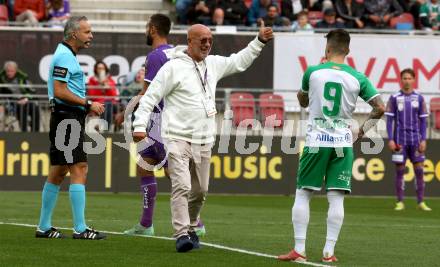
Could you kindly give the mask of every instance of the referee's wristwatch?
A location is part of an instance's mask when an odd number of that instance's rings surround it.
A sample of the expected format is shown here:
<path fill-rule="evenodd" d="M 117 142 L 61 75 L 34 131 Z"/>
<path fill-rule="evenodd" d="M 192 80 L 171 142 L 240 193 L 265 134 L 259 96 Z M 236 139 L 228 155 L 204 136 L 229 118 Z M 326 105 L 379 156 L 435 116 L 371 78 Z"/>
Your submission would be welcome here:
<path fill-rule="evenodd" d="M 94 102 L 92 101 L 93 100 L 87 99 L 85 104 L 85 108 L 87 112 L 89 112 L 92 104 Z"/>

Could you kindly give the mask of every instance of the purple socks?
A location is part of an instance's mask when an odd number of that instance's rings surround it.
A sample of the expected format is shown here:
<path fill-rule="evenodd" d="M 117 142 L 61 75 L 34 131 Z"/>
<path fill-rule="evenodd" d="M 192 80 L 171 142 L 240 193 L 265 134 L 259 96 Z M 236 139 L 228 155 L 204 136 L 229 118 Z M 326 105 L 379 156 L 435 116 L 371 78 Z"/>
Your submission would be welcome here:
<path fill-rule="evenodd" d="M 398 202 L 403 201 L 404 191 L 404 174 L 405 170 L 404 166 L 403 168 L 396 167 L 396 176 L 395 185 L 397 198 Z"/>
<path fill-rule="evenodd" d="M 416 178 L 415 185 L 416 183 L 417 201 L 419 203 L 423 202 L 425 185 L 424 180 L 424 172 L 422 167 L 418 167 L 414 169 L 414 170 Z"/>
<path fill-rule="evenodd" d="M 157 185 L 156 178 L 153 176 L 144 176 L 146 177 L 141 177 L 141 192 L 143 196 L 143 211 L 142 216 L 140 222 L 141 225 L 148 228 L 152 226 L 153 215 L 157 190 Z"/>
<path fill-rule="evenodd" d="M 423 202 L 425 185 L 424 180 L 424 172 L 422 167 L 418 167 L 414 168 L 415 177 L 415 181 L 417 196 L 417 202 L 419 203 Z M 404 193 L 404 177 L 405 168 L 398 168 L 397 166 L 396 171 L 396 178 L 395 185 L 397 198 L 398 202 L 403 201 Z"/>

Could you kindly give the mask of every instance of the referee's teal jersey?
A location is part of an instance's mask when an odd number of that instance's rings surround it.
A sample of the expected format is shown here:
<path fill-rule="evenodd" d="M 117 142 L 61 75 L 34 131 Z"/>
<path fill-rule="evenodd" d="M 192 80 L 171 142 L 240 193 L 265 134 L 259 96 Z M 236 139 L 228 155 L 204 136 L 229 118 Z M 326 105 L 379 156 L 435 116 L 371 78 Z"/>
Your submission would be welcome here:
<path fill-rule="evenodd" d="M 50 66 L 49 70 L 48 87 L 48 92 L 49 100 L 55 99 L 59 103 L 67 104 L 62 101 L 54 97 L 54 80 L 62 81 L 67 83 L 67 88 L 73 93 L 81 98 L 85 98 L 86 94 L 86 84 L 84 74 L 74 52 L 71 47 L 66 43 L 64 42 L 59 44 L 53 56 Z"/>

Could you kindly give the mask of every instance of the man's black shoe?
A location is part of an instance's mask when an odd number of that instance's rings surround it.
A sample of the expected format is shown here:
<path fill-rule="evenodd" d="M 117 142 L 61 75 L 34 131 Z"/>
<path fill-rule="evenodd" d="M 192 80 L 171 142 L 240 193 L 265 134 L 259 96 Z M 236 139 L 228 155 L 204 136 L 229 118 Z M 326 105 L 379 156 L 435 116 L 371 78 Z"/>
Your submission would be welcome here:
<path fill-rule="evenodd" d="M 185 252 L 189 251 L 193 249 L 194 245 L 189 236 L 187 235 L 182 235 L 184 236 L 180 236 L 176 241 L 176 248 L 177 252 Z"/>
<path fill-rule="evenodd" d="M 199 238 L 196 233 L 195 231 L 189 231 L 188 233 L 191 241 L 193 242 L 193 249 L 199 249 L 200 247 L 200 243 Z"/>

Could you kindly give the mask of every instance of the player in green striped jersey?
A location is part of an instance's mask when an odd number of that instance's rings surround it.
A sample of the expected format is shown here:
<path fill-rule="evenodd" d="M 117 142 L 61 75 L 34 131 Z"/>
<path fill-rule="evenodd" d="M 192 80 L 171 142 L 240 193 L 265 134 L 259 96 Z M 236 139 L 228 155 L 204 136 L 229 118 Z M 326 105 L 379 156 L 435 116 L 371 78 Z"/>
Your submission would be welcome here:
<path fill-rule="evenodd" d="M 324 183 L 329 203 L 326 243 L 323 252 L 322 262 L 336 262 L 337 260 L 334 254 L 334 249 L 343 222 L 344 212 L 343 202 L 345 194 L 351 192 L 351 176 L 353 161 L 353 125 L 352 116 L 358 96 L 371 105 L 373 108 L 366 123 L 360 127 L 356 137 L 360 138 L 383 115 L 385 107 L 377 91 L 365 76 L 343 63 L 349 51 L 350 36 L 344 29 L 330 31 L 327 36 L 327 44 L 325 52 L 327 62 L 321 65 L 309 67 L 304 74 L 301 91 L 297 94 L 301 107 L 309 107 L 309 117 L 307 127 L 305 148 L 300 158 L 295 201 L 292 211 L 292 220 L 294 228 L 295 240 L 294 249 L 287 254 L 278 256 L 279 260 L 298 261 L 306 261 L 305 243 L 310 211 L 309 204 L 313 191 L 319 191 Z"/>

